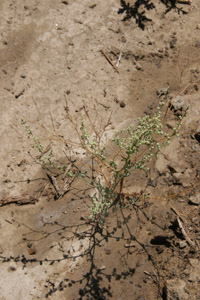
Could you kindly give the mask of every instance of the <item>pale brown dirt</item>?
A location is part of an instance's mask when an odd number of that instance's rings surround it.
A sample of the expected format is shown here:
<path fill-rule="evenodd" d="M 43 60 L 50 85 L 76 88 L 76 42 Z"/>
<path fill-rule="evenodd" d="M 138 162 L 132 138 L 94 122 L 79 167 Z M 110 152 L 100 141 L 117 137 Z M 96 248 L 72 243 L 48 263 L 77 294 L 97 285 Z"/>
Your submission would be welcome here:
<path fill-rule="evenodd" d="M 113 0 L 70 0 L 66 1 L 0 0 L 0 106 L 1 110 L 0 125 L 0 206 L 1 215 L 0 226 L 0 300 L 63 299 L 108 299 L 122 300 L 127 299 L 143 300 L 166 299 L 163 288 L 167 279 L 179 278 L 185 282 L 188 299 L 200 299 L 200 269 L 199 265 L 200 221 L 200 206 L 188 204 L 189 197 L 200 192 L 199 180 L 200 176 L 199 156 L 200 144 L 194 135 L 199 124 L 200 104 L 199 84 L 200 80 L 200 9 L 198 0 L 193 0 L 191 5 L 177 4 L 186 14 L 176 8 L 168 9 L 164 3 L 152 0 L 156 7 L 148 10 L 141 6 L 139 12 L 143 11 L 151 21 L 145 23 L 144 31 L 140 28 L 133 17 L 123 22 L 126 13 L 118 14 L 121 1 Z M 64 109 L 66 99 L 73 119 L 79 124 L 84 117 L 88 123 L 83 111 L 84 104 L 88 109 L 93 123 L 100 127 L 104 126 L 111 115 L 111 122 L 105 134 L 105 141 L 108 146 L 114 132 L 131 123 L 135 124 L 138 117 L 155 110 L 159 102 L 157 91 L 169 87 L 171 100 L 178 95 L 184 97 L 185 105 L 190 104 L 190 109 L 181 129 L 180 136 L 174 139 L 151 164 L 151 171 L 147 174 L 137 172 L 130 177 L 125 188 L 127 193 L 139 193 L 143 191 L 150 194 L 149 198 L 138 201 L 133 207 L 113 210 L 107 219 L 103 230 L 94 234 L 94 227 L 86 223 L 83 217 L 90 215 L 84 192 L 87 187 L 79 178 L 74 182 L 71 190 L 57 200 L 55 191 L 47 176 L 52 173 L 34 161 L 38 154 L 21 123 L 21 119 L 25 119 L 34 133 L 46 147 L 50 145 L 54 150 L 56 162 L 60 164 L 66 161 L 67 142 L 77 139 Z M 180 242 L 185 240 L 175 222 L 178 213 L 182 218 L 183 225 L 194 246 L 187 242 L 184 248 L 180 248 Z M 118 74 L 102 54 L 102 49 L 115 64 L 122 50 Z M 75 158 L 80 167 L 89 167 L 87 161 L 77 148 Z M 165 121 L 168 127 L 173 126 L 175 117 L 172 112 L 166 115 Z M 65 179 L 61 174 L 57 181 L 63 186 Z"/>

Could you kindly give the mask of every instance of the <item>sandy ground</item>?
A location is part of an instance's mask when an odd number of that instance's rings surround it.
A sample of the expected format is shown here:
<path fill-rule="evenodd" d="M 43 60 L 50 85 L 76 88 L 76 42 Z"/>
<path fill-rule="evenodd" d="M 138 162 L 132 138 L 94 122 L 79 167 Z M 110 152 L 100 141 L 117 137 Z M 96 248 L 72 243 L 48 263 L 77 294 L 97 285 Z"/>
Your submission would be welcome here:
<path fill-rule="evenodd" d="M 199 199 L 200 188 L 199 184 L 200 172 L 199 160 L 200 140 L 198 132 L 200 108 L 199 100 L 200 62 L 200 9 L 198 0 L 194 0 L 190 5 L 178 3 L 174 8 L 169 1 L 147 1 L 149 6 L 142 0 L 134 16 L 118 12 L 126 1 L 83 0 L 66 1 L 0 0 L 0 107 L 1 111 L 0 122 L 0 206 L 1 213 L 0 228 L 0 300 L 70 299 L 151 299 L 200 299 L 199 226 L 200 204 L 189 201 L 191 197 Z M 56 163 L 61 164 L 66 161 L 67 144 L 78 140 L 65 111 L 66 100 L 75 123 L 80 125 L 82 118 L 88 124 L 83 107 L 88 109 L 92 122 L 99 128 L 104 127 L 112 112 L 111 121 L 105 133 L 105 142 L 108 146 L 113 133 L 131 123 L 135 124 L 138 117 L 155 110 L 160 100 L 158 90 L 169 87 L 171 100 L 180 95 L 190 107 L 180 133 L 153 163 L 149 174 L 133 174 L 127 184 L 127 193 L 141 192 L 145 187 L 151 197 L 124 211 L 123 217 L 118 210 L 111 213 L 102 232 L 94 233 L 94 228 L 85 221 L 89 209 L 84 197 L 85 184 L 78 179 L 71 190 L 55 201 L 56 191 L 47 174 L 56 175 L 56 171 L 43 168 L 36 159 L 40 153 L 33 146 L 33 141 L 22 126 L 21 119 L 26 120 L 35 137 L 39 137 L 45 148 L 54 150 Z M 75 157 L 81 167 L 89 163 L 74 145 Z M 110 65 L 102 51 L 116 64 L 121 51 L 122 55 L 118 68 L 119 73 Z M 181 218 L 189 240 L 177 228 L 177 216 Z M 173 126 L 174 116 L 166 117 L 167 127 Z M 124 216 L 134 239 L 127 247 L 130 238 Z M 65 184 L 65 178 L 60 174 L 59 184 Z M 170 287 L 172 283 L 176 286 L 175 291 Z M 144 16 L 151 20 L 143 22 Z M 132 9 L 137 1 L 132 0 Z M 169 298 L 170 293 L 176 296 Z"/>

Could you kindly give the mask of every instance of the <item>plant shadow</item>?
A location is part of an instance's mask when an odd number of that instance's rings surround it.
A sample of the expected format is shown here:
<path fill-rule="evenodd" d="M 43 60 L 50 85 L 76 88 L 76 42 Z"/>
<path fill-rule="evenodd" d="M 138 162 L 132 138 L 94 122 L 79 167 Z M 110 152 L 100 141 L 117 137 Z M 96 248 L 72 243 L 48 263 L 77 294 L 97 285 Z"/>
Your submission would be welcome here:
<path fill-rule="evenodd" d="M 122 20 L 123 22 L 132 18 L 135 19 L 136 23 L 140 29 L 144 30 L 147 23 L 152 21 L 153 20 L 146 16 L 146 11 L 148 11 L 152 10 L 156 8 L 152 0 L 136 0 L 134 5 L 131 6 L 129 2 L 124 0 L 121 0 L 121 4 L 120 2 L 121 7 L 118 11 L 118 14 L 125 14 L 125 15 Z M 166 10 L 164 14 L 168 14 L 171 10 L 175 10 L 179 13 L 186 14 L 188 13 L 181 7 L 177 7 L 176 2 L 176 0 L 160 0 L 160 2 L 164 4 L 166 6 Z M 189 2 L 187 3 L 183 3 L 185 4 L 189 4 Z"/>

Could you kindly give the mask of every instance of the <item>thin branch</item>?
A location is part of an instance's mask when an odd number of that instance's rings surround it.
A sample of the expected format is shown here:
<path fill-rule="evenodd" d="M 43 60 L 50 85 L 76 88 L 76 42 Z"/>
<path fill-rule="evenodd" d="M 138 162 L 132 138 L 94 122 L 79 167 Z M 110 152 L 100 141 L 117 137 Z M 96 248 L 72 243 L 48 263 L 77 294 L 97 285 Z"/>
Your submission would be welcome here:
<path fill-rule="evenodd" d="M 119 72 L 119 70 L 118 69 L 111 60 L 105 53 L 102 49 L 101 52 L 107 60 L 113 67 L 116 71 L 118 74 Z"/>

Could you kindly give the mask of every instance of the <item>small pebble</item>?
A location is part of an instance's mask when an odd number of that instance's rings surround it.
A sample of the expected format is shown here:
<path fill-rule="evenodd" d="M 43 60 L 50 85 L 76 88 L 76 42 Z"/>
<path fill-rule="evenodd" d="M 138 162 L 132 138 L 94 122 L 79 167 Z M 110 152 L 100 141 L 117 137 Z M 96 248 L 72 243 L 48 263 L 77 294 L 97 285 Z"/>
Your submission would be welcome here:
<path fill-rule="evenodd" d="M 126 105 L 124 101 L 120 101 L 120 107 L 123 108 L 126 106 Z"/>
<path fill-rule="evenodd" d="M 111 250 L 106 248 L 105 251 L 106 254 L 109 255 L 111 254 Z"/>
<path fill-rule="evenodd" d="M 32 248 L 28 248 L 28 251 L 29 255 L 33 255 L 36 254 L 36 250 L 35 246 L 30 247 Z"/>
<path fill-rule="evenodd" d="M 8 271 L 16 271 L 16 268 L 13 266 L 9 266 Z"/>
<path fill-rule="evenodd" d="M 177 42 L 177 38 L 175 37 L 173 37 L 170 42 L 170 47 L 171 49 L 174 48 Z"/>
<path fill-rule="evenodd" d="M 141 64 L 137 62 L 136 65 L 136 69 L 138 70 L 142 70 L 142 68 Z"/>
<path fill-rule="evenodd" d="M 186 247 L 187 246 L 187 242 L 184 240 L 182 241 L 180 241 L 179 244 L 179 248 L 182 249 Z"/>
<path fill-rule="evenodd" d="M 172 100 L 171 103 L 171 104 L 175 111 L 180 110 L 183 108 L 184 104 L 184 99 L 182 97 L 178 96 Z"/>
<path fill-rule="evenodd" d="M 121 42 L 124 43 L 126 43 L 126 39 L 123 35 L 121 38 Z"/>
<path fill-rule="evenodd" d="M 199 206 L 197 205 L 200 205 L 200 193 L 194 196 L 192 196 L 190 197 L 188 203 L 189 201 L 189 204 L 195 205 Z"/>

